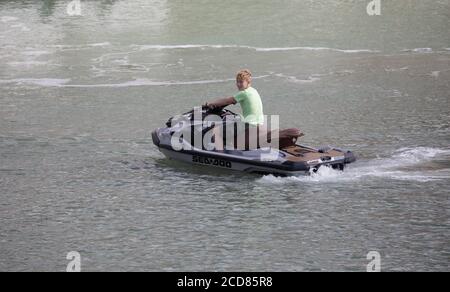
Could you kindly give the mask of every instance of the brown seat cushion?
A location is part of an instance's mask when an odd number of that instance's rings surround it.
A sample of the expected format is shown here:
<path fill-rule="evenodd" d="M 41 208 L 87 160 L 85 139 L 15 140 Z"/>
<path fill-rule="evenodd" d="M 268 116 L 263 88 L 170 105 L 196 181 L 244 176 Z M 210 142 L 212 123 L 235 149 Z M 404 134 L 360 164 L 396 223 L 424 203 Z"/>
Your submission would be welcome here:
<path fill-rule="evenodd" d="M 290 146 L 294 146 L 296 143 L 298 138 L 304 136 L 304 134 L 298 129 L 294 128 L 290 128 L 288 129 L 280 130 L 278 134 L 279 136 L 279 148 L 282 149 Z M 268 133 L 268 141 L 272 143 L 272 137 L 273 135 L 277 135 L 277 131 L 273 131 Z"/>

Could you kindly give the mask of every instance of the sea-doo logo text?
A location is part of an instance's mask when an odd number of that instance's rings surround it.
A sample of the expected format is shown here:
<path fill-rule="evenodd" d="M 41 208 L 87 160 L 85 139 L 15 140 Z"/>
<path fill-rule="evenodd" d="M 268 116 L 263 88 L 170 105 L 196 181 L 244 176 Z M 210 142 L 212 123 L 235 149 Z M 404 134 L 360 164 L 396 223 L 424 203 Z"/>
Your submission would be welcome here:
<path fill-rule="evenodd" d="M 198 156 L 193 156 L 193 162 L 196 163 L 202 164 L 209 165 L 226 168 L 232 168 L 232 163 L 228 161 L 217 159 L 210 158 Z"/>

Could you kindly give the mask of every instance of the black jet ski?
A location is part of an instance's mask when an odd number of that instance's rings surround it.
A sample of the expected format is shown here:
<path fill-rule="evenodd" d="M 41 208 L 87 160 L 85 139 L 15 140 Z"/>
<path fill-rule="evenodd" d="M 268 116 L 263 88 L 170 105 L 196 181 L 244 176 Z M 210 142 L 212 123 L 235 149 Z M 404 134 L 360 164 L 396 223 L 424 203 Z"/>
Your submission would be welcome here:
<path fill-rule="evenodd" d="M 278 130 L 276 138 L 270 131 L 265 138 L 269 141 L 278 139 L 277 147 L 257 147 L 249 149 L 238 150 L 234 147 L 226 146 L 222 151 L 211 150 L 211 145 L 198 145 L 194 143 L 196 136 L 202 140 L 211 129 L 222 123 L 227 126 L 240 120 L 240 116 L 226 109 L 211 109 L 204 107 L 195 109 L 182 115 L 170 118 L 165 127 L 156 129 L 152 134 L 153 142 L 165 156 L 171 159 L 182 161 L 193 164 L 260 174 L 271 174 L 284 176 L 301 175 L 307 175 L 317 171 L 321 167 L 331 167 L 335 169 L 343 170 L 347 164 L 356 161 L 355 155 L 351 152 L 329 147 L 325 147 L 317 149 L 297 144 L 297 139 L 304 135 L 297 129 Z M 204 122 L 211 115 L 220 117 L 213 122 Z"/>

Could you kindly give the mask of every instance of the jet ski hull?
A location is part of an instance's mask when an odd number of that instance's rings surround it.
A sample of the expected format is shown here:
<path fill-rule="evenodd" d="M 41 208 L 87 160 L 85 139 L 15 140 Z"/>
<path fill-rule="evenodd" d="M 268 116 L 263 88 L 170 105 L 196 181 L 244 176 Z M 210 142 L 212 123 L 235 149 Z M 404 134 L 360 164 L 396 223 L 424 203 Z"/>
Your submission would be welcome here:
<path fill-rule="evenodd" d="M 234 150 L 221 152 L 197 149 L 183 150 L 175 151 L 168 142 L 167 132 L 164 128 L 160 128 L 152 133 L 153 142 L 165 156 L 171 159 L 184 162 L 195 165 L 207 166 L 222 169 L 226 169 L 250 173 L 263 174 L 270 174 L 282 176 L 291 176 L 308 175 L 316 171 L 321 167 L 326 166 L 338 169 L 343 170 L 346 164 L 353 162 L 355 158 L 351 152 L 344 152 L 340 150 L 331 149 L 339 154 L 333 157 L 323 154 L 313 156 L 316 157 L 327 157 L 323 160 L 320 158 L 310 161 L 296 157 L 285 151 L 278 150 L 277 158 L 269 161 L 263 161 L 259 159 L 264 150 L 238 151 Z M 318 150 L 308 147 L 297 145 L 298 148 L 293 150 L 301 149 L 305 152 L 309 152 L 318 154 L 320 150 Z"/>

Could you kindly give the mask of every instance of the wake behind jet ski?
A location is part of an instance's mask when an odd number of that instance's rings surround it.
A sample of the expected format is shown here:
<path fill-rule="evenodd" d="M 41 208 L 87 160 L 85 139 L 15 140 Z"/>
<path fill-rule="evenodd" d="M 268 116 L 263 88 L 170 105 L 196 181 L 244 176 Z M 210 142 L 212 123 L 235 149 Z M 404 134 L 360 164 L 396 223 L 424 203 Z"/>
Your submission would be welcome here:
<path fill-rule="evenodd" d="M 354 162 L 356 158 L 352 152 L 329 147 L 317 149 L 297 144 L 298 138 L 304 135 L 297 129 L 291 129 L 271 131 L 263 134 L 263 140 L 269 141 L 269 146 L 259 145 L 251 149 L 246 148 L 240 149 L 236 148 L 236 142 L 232 145 L 226 145 L 223 150 L 214 149 L 214 129 L 219 126 L 236 128 L 235 124 L 241 120 L 240 116 L 223 108 L 212 109 L 205 106 L 201 108 L 195 109 L 180 116 L 173 117 L 167 122 L 165 127 L 153 131 L 152 136 L 153 142 L 166 157 L 193 164 L 260 174 L 271 174 L 284 176 L 299 175 L 307 175 L 316 171 L 321 167 L 331 167 L 335 169 L 343 170 L 347 164 Z M 232 140 L 237 141 L 235 132 Z M 210 116 L 216 117 L 212 122 Z M 194 141 L 201 141 L 200 145 Z M 276 148 L 271 146 L 276 144 Z"/>

